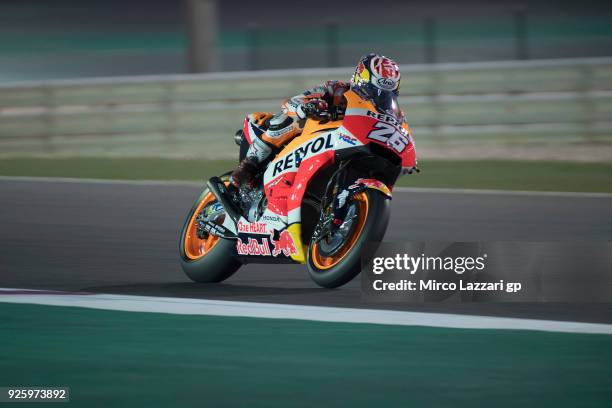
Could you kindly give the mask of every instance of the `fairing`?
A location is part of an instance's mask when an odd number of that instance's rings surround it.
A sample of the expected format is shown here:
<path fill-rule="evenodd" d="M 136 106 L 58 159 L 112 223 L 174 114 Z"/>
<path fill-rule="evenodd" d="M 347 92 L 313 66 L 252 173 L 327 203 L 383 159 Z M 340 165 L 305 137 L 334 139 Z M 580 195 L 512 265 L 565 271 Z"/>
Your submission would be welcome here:
<path fill-rule="evenodd" d="M 304 195 L 312 179 L 324 168 L 333 165 L 339 153 L 343 151 L 350 152 L 353 148 L 375 144 L 383 147 L 398 157 L 403 167 L 412 167 L 416 165 L 416 159 L 413 139 L 405 122 L 393 112 L 382 113 L 374 107 L 373 103 L 361 97 L 351 90 L 345 93 L 347 101 L 346 115 L 342 121 L 322 123 L 308 119 L 301 135 L 292 140 L 269 164 L 264 174 L 264 190 L 268 205 L 261 217 L 253 222 L 241 218 L 239 227 L 234 227 L 240 239 L 236 247 L 240 255 L 256 258 L 288 258 L 296 262 L 304 263 L 307 250 L 301 236 L 301 208 Z M 390 193 L 391 186 L 382 186 L 375 180 L 368 179 L 366 183 L 368 188 L 376 188 Z M 254 130 L 245 121 L 245 133 Z M 392 97 L 391 106 L 399 112 L 395 101 Z"/>

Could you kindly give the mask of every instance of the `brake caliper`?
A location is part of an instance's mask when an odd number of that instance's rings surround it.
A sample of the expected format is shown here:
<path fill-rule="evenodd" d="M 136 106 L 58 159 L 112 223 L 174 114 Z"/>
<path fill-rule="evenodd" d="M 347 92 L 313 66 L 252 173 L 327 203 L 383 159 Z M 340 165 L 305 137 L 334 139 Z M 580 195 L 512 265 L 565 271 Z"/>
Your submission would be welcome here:
<path fill-rule="evenodd" d="M 215 222 L 224 212 L 223 206 L 219 202 L 214 202 L 204 207 L 204 209 L 197 215 L 196 220 L 198 226 L 197 229 L 197 234 L 200 239 L 205 239 L 211 231 L 212 227 L 210 224 L 216 224 Z"/>

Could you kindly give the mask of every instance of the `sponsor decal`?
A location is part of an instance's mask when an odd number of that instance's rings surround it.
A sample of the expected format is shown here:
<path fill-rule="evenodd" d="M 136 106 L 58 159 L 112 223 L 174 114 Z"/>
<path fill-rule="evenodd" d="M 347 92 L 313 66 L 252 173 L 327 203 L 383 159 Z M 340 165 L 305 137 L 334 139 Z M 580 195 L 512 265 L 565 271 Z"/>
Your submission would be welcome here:
<path fill-rule="evenodd" d="M 400 127 L 401 127 L 402 123 L 392 116 L 390 115 L 375 112 L 369 111 L 367 111 L 366 115 L 368 116 L 384 122 L 389 123 L 395 126 Z"/>
<path fill-rule="evenodd" d="M 387 90 L 392 90 L 396 88 L 396 82 L 391 79 L 387 78 L 379 78 L 376 80 L 376 84 L 381 88 Z"/>
<path fill-rule="evenodd" d="M 259 256 L 272 256 L 276 257 L 282 254 L 287 257 L 297 253 L 297 250 L 293 239 L 287 229 L 280 232 L 277 240 L 273 240 L 273 234 L 269 234 L 269 242 L 267 237 L 263 237 L 261 241 L 253 237 L 249 237 L 247 242 L 243 241 L 243 238 L 237 238 L 236 248 L 238 255 Z M 270 242 L 273 248 L 271 251 L 270 247 Z"/>
<path fill-rule="evenodd" d="M 279 216 L 264 215 L 260 218 L 265 221 L 277 222 L 281 222 L 281 220 L 280 216 Z"/>
<path fill-rule="evenodd" d="M 324 150 L 331 149 L 334 147 L 332 141 L 332 134 L 330 133 L 324 136 L 321 136 L 307 142 L 307 144 L 296 149 L 292 152 L 282 158 L 278 161 L 274 163 L 274 168 L 272 176 L 273 177 L 286 170 L 298 168 L 302 160 L 314 155 Z"/>
<path fill-rule="evenodd" d="M 374 188 L 382 189 L 386 189 L 387 187 L 384 183 L 378 180 L 374 179 L 368 179 L 360 178 L 355 181 L 355 183 L 350 186 L 349 185 L 349 189 L 357 188 L 362 185 L 376 187 Z"/>
<path fill-rule="evenodd" d="M 295 244 L 288 230 L 283 230 L 279 235 L 279 239 L 275 240 L 271 239 L 274 246 L 273 256 L 278 256 L 282 252 L 285 256 L 289 256 L 297 253 L 297 248 L 296 250 Z"/>
<path fill-rule="evenodd" d="M 261 234 L 268 234 L 267 229 L 267 224 L 262 222 L 246 223 L 239 221 L 238 224 L 238 233 Z"/>
<path fill-rule="evenodd" d="M 248 242 L 244 243 L 241 238 L 238 237 L 236 247 L 237 253 L 241 255 L 269 256 L 270 256 L 271 252 L 267 241 L 265 238 L 261 243 L 256 239 L 252 238 L 248 238 Z"/>
<path fill-rule="evenodd" d="M 213 222 L 200 220 L 198 223 L 198 236 L 201 232 L 205 232 L 214 236 L 225 237 L 234 235 L 233 233 L 222 225 Z"/>
<path fill-rule="evenodd" d="M 267 135 L 274 138 L 281 136 L 289 132 L 294 130 L 294 126 L 292 125 L 291 125 L 284 128 L 277 130 L 268 130 Z"/>
<path fill-rule="evenodd" d="M 356 145 L 357 139 L 349 135 L 341 133 L 340 135 L 339 133 L 339 139 L 342 140 L 347 143 L 352 145 Z"/>
<path fill-rule="evenodd" d="M 354 190 L 351 192 L 355 193 L 365 188 L 373 188 L 378 190 L 391 198 L 391 192 L 386 184 L 376 179 L 372 179 L 360 178 L 355 181 L 355 183 L 348 187 L 348 190 Z"/>

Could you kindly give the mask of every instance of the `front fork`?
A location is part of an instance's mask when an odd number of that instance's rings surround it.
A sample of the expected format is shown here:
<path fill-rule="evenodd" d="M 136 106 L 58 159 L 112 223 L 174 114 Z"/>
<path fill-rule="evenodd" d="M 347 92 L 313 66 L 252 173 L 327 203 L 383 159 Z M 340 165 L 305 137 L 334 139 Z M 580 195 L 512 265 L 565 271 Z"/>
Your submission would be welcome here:
<path fill-rule="evenodd" d="M 345 171 L 350 161 L 345 163 L 335 172 L 327 186 L 322 201 L 320 218 L 313 232 L 313 238 L 315 242 L 318 242 L 342 228 L 351 219 L 346 219 L 350 207 L 348 204 L 353 196 L 368 189 L 374 189 L 381 192 L 391 199 L 392 195 L 391 190 L 386 184 L 379 180 L 371 178 L 360 178 L 351 183 L 347 178 L 347 172 Z M 357 216 L 353 214 L 352 217 Z"/>

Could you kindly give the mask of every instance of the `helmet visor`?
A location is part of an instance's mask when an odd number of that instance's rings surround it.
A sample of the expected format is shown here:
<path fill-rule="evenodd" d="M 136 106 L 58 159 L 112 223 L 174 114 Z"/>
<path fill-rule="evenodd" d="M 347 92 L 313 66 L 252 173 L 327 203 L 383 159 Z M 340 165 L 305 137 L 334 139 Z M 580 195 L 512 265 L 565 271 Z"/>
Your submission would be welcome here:
<path fill-rule="evenodd" d="M 398 90 L 393 91 L 383 90 L 370 84 L 366 84 L 361 90 L 374 105 L 379 112 L 389 114 L 399 119 L 400 111 L 398 101 Z"/>

